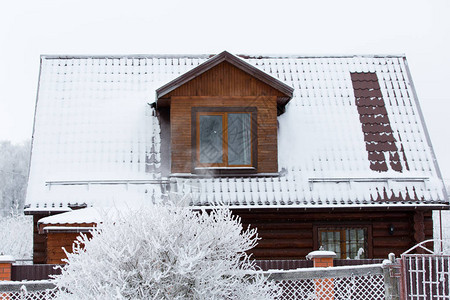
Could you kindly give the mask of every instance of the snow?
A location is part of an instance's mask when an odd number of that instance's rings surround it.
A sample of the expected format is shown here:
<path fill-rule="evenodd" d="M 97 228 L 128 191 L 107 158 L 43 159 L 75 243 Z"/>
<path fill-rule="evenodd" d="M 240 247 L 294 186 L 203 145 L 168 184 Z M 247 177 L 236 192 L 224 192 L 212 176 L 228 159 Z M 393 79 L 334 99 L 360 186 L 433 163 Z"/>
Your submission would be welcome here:
<path fill-rule="evenodd" d="M 13 286 L 22 287 L 25 282 L 27 286 L 34 285 L 41 285 L 41 286 L 46 284 L 50 286 L 49 287 L 53 286 L 53 280 L 25 280 L 21 281 L 0 281 L 0 288 L 2 288 L 2 286 L 10 287 Z"/>
<path fill-rule="evenodd" d="M 279 117 L 278 158 L 280 177 L 273 176 L 245 178 L 211 178 L 172 176 L 169 183 L 161 174 L 160 127 L 154 111 L 148 104 L 154 102 L 155 90 L 185 72 L 206 61 L 206 56 L 138 56 L 57 57 L 53 56 L 42 57 L 27 203 L 30 210 L 67 209 L 69 205 L 101 206 L 129 202 L 144 203 L 162 201 L 169 196 L 168 190 L 190 194 L 190 204 L 194 206 L 216 203 L 239 207 L 324 207 L 381 205 L 373 200 L 384 190 L 405 197 L 406 187 L 411 195 L 414 187 L 419 200 L 410 203 L 392 202 L 380 204 L 386 206 L 411 206 L 440 204 L 447 201 L 426 133 L 403 56 L 281 57 L 251 58 L 246 61 L 296 89 L 294 96 L 286 108 L 286 112 Z M 378 173 L 370 170 L 361 125 L 356 107 L 350 72 L 372 71 L 377 73 L 392 128 L 397 142 L 402 141 L 410 170 L 403 169 L 403 173 L 392 171 Z"/>
<path fill-rule="evenodd" d="M 357 265 L 337 266 L 333 266 L 333 270 L 337 272 L 343 270 L 355 270 L 359 269 L 362 270 L 373 267 L 383 267 L 383 263 L 381 264 L 373 264 Z M 296 273 L 307 273 L 311 271 L 311 269 L 317 270 L 317 274 L 318 273 L 322 270 L 327 270 L 328 267 L 316 267 L 312 268 L 299 268 L 295 269 L 283 270 L 282 271 L 283 274 Z M 280 273 L 280 270 L 276 269 L 271 269 L 263 272 L 266 274 Z M 391 263 L 390 260 L 389 263 Z"/>
<path fill-rule="evenodd" d="M 84 223 L 96 223 L 101 222 L 102 218 L 101 217 L 102 211 L 106 210 L 103 208 L 99 208 L 89 207 L 91 208 L 86 208 L 58 214 L 40 219 L 38 224 L 62 224 L 67 223 L 71 224 Z"/>
<path fill-rule="evenodd" d="M 318 250 L 317 251 L 313 251 L 309 253 L 306 257 L 308 259 L 321 258 L 325 257 L 332 258 L 336 257 L 336 253 L 332 251 Z"/>
<path fill-rule="evenodd" d="M 200 213 L 184 208 L 172 206 L 155 206 L 134 210 L 117 210 L 117 216 L 111 219 L 106 218 L 104 223 L 99 224 L 99 231 L 92 231 L 92 238 L 82 235 L 74 244 L 72 253 L 67 253 L 67 264 L 62 267 L 62 274 L 55 276 L 55 284 L 65 299 L 86 299 L 93 295 L 98 299 L 182 299 L 272 299 L 277 289 L 273 282 L 268 282 L 262 273 L 249 275 L 247 271 L 256 271 L 255 263 L 246 252 L 257 244 L 258 237 L 255 229 L 243 229 L 239 219 L 232 215 L 231 211 L 224 209 L 214 210 L 209 213 Z"/>
<path fill-rule="evenodd" d="M 0 218 L 0 255 L 11 255 L 15 259 L 20 260 L 25 259 L 29 259 L 32 257 L 33 249 L 33 219 L 31 216 L 27 216 L 20 214 L 14 214 L 6 217 Z"/>
<path fill-rule="evenodd" d="M 47 226 L 43 228 L 43 230 L 45 233 L 50 232 L 54 232 L 52 233 L 59 232 L 85 232 L 90 231 L 94 228 L 93 227 L 77 226 Z"/>
<path fill-rule="evenodd" d="M 39 219 L 38 225 L 67 224 L 97 223 L 96 224 L 103 222 L 105 218 L 110 219 L 119 218 L 118 213 L 122 210 L 129 210 L 138 211 L 152 204 L 133 204 L 129 202 L 114 206 L 110 205 L 104 206 L 83 208 L 71 211 L 46 217 Z M 60 226 L 51 226 L 50 228 L 56 229 Z M 64 229 L 69 227 L 60 227 Z"/>
<path fill-rule="evenodd" d="M 14 257 L 10 255 L 0 255 L 0 263 L 14 263 L 15 261 Z"/>

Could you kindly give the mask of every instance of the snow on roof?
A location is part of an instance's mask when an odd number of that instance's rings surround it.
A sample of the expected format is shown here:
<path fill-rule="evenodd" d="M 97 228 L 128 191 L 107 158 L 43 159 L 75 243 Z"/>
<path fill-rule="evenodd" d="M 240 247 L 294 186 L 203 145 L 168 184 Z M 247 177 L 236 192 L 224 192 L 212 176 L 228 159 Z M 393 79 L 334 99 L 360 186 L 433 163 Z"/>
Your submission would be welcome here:
<path fill-rule="evenodd" d="M 26 203 L 30 210 L 64 208 L 77 205 L 98 206 L 131 201 L 144 203 L 155 202 L 168 197 L 168 188 L 181 194 L 190 194 L 190 204 L 196 206 L 224 203 L 233 207 L 361 207 L 439 205 L 447 202 L 447 197 L 422 118 L 404 56 L 328 56 L 324 57 L 278 56 L 240 56 L 243 60 L 294 88 L 294 97 L 286 107 L 286 112 L 279 117 L 278 148 L 279 176 L 237 177 L 209 178 L 178 174 L 166 178 L 161 175 L 161 144 L 160 127 L 151 104 L 155 101 L 155 90 L 206 61 L 210 56 L 165 56 L 138 55 L 134 56 L 42 56 L 33 141 L 30 175 Z M 390 122 L 377 124 L 391 127 L 378 132 L 378 136 L 389 135 L 398 153 L 387 148 L 383 152 L 368 154 L 373 139 L 366 138 L 362 127 L 375 125 L 367 121 L 360 120 L 362 106 L 355 101 L 356 78 L 353 82 L 351 73 L 376 73 L 382 100 L 376 108 L 388 116 Z M 381 172 L 372 169 L 369 157 L 386 160 L 386 170 Z M 392 159 L 402 167 L 393 168 Z"/>
<path fill-rule="evenodd" d="M 107 215 L 110 209 L 94 207 L 87 207 L 89 208 L 80 209 L 62 213 L 51 216 L 45 217 L 39 220 L 39 225 L 44 224 L 42 225 L 55 224 L 63 224 L 67 223 L 71 224 L 92 223 L 98 223 L 102 221 L 104 215 Z"/>

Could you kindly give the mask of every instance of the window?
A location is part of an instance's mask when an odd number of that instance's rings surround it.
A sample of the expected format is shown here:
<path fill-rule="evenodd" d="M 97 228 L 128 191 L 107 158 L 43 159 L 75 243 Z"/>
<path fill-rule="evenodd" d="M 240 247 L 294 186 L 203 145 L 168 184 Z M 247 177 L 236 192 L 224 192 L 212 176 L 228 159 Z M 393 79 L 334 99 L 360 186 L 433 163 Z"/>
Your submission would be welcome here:
<path fill-rule="evenodd" d="M 318 243 L 324 250 L 333 251 L 336 253 L 338 259 L 365 259 L 370 257 L 368 243 L 368 227 L 318 227 L 317 231 L 318 235 Z"/>
<path fill-rule="evenodd" d="M 195 146 L 194 160 L 196 169 L 207 168 L 228 169 L 226 168 L 252 169 L 256 168 L 256 108 L 249 107 L 233 108 L 211 108 L 197 107 L 193 109 L 193 143 Z"/>

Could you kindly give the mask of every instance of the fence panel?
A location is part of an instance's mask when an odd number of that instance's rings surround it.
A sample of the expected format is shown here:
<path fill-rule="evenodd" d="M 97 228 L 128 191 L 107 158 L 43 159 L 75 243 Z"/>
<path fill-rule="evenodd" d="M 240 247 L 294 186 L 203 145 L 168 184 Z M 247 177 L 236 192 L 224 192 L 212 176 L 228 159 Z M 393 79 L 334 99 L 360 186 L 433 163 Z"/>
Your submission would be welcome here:
<path fill-rule="evenodd" d="M 263 271 L 272 270 L 288 270 L 302 268 L 313 268 L 313 260 L 256 260 L 256 265 L 260 267 Z M 383 259 L 333 259 L 334 266 L 344 266 L 357 265 L 378 264 L 383 262 Z"/>
<path fill-rule="evenodd" d="M 402 255 L 403 279 L 403 287 L 406 299 L 411 300 L 436 299 L 450 299 L 450 256 L 446 255 L 420 254 L 408 254 L 406 255 Z"/>
<path fill-rule="evenodd" d="M 56 298 L 56 293 L 55 285 L 50 281 L 32 281 L 28 282 L 0 282 L 0 300 L 51 300 Z"/>
<path fill-rule="evenodd" d="M 381 264 L 372 264 L 374 265 L 347 266 L 324 268 L 307 268 L 292 270 L 274 270 L 263 272 L 269 279 L 277 282 L 283 290 L 277 300 L 314 300 L 318 299 L 325 300 L 350 300 L 355 299 L 380 300 L 385 298 L 384 272 Z M 28 282 L 0 282 L 0 300 L 34 300 L 53 299 L 56 295 L 55 285 L 50 281 L 30 281 Z"/>
<path fill-rule="evenodd" d="M 337 300 L 354 300 L 358 299 L 377 300 L 385 299 L 385 288 L 382 264 L 371 265 L 346 267 L 320 268 L 303 269 L 287 271 L 276 271 L 264 272 L 269 278 L 278 282 L 283 291 L 277 300 L 293 300 L 299 299 L 314 300 L 318 299 Z"/>
<path fill-rule="evenodd" d="M 51 279 L 49 275 L 57 275 L 61 274 L 61 269 L 54 268 L 59 265 L 47 264 L 35 264 L 33 265 L 12 265 L 11 272 L 11 280 L 14 281 L 33 280 L 31 281 L 42 280 L 46 280 Z"/>

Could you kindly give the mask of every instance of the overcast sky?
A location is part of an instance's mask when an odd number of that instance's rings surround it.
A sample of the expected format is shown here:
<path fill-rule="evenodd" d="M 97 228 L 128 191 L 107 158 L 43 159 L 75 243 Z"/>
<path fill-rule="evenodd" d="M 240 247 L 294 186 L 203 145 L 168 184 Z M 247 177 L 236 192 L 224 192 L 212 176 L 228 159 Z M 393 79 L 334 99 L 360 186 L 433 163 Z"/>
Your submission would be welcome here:
<path fill-rule="evenodd" d="M 31 138 L 37 84 L 39 72 L 39 54 L 214 54 L 225 50 L 237 54 L 406 54 L 431 138 L 444 178 L 450 179 L 449 135 L 447 130 L 450 125 L 450 94 L 447 88 L 450 84 L 450 0 L 406 1 L 386 0 L 368 1 L 360 0 L 262 1 L 228 0 L 223 2 L 187 0 L 182 1 L 100 0 L 18 0 L 0 2 L 0 140 L 11 140 L 16 143 Z"/>

